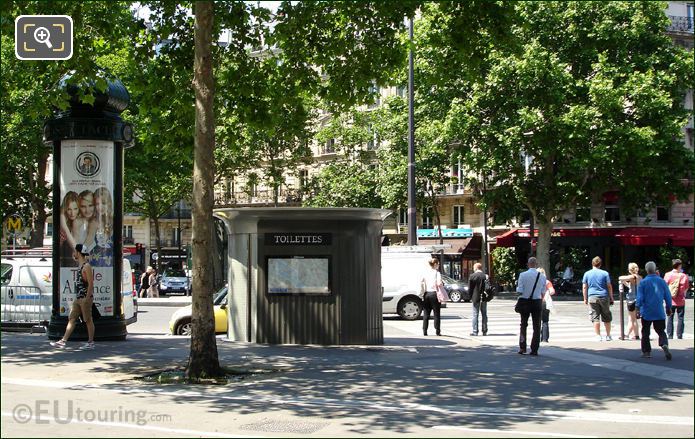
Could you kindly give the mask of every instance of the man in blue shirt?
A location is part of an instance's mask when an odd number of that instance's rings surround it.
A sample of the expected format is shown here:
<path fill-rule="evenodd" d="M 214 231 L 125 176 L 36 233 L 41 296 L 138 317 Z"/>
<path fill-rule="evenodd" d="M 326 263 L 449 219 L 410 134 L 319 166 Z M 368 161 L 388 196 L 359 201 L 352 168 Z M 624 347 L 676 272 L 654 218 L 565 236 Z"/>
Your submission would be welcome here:
<path fill-rule="evenodd" d="M 591 310 L 590 316 L 593 323 L 596 336 L 598 341 L 603 341 L 600 330 L 600 321 L 603 321 L 606 332 L 605 341 L 612 341 L 610 333 L 611 329 L 612 314 L 609 306 L 613 304 L 613 292 L 609 274 L 604 270 L 600 269 L 602 261 L 600 257 L 596 256 L 592 261 L 593 268 L 585 273 L 583 277 L 583 296 L 585 305 L 589 305 Z"/>
<path fill-rule="evenodd" d="M 659 337 L 659 345 L 663 350 L 667 360 L 672 360 L 672 355 L 669 350 L 668 343 L 668 339 L 665 330 L 665 324 L 666 314 L 670 315 L 672 303 L 671 296 L 667 283 L 657 274 L 656 265 L 652 260 L 645 265 L 647 276 L 638 284 L 636 299 L 636 307 L 638 310 L 638 315 L 641 315 L 642 327 L 641 349 L 643 358 L 650 358 L 651 354 L 650 333 L 650 327 L 652 324 Z"/>

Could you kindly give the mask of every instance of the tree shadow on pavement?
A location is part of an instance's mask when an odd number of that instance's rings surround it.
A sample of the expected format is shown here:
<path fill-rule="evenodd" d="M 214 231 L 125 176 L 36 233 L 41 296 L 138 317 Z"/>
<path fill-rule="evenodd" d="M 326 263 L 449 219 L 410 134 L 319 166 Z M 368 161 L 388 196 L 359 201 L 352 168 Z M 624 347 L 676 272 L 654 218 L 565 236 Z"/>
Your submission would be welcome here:
<path fill-rule="evenodd" d="M 351 434 L 412 433 L 412 426 L 428 428 L 440 425 L 464 425 L 469 428 L 506 429 L 523 424 L 536 425 L 552 422 L 552 418 L 541 415 L 541 411 L 609 411 L 619 402 L 657 404 L 678 399 L 693 392 L 691 387 L 625 373 L 619 375 L 607 373 L 589 365 L 546 357 L 519 356 L 513 348 L 471 345 L 443 337 L 422 338 L 387 338 L 383 346 L 362 347 L 274 346 L 218 341 L 220 360 L 225 366 L 279 368 L 284 370 L 269 380 L 262 376 L 241 386 L 234 385 L 206 387 L 115 382 L 99 386 L 119 392 L 125 386 L 142 391 L 143 401 L 161 406 L 162 402 L 199 407 L 210 413 L 268 415 L 270 423 L 278 411 L 304 419 L 340 421 Z M 174 337 L 153 339 L 137 338 L 124 342 L 102 343 L 93 351 L 80 352 L 50 350 L 46 341 L 29 336 L 2 337 L 2 363 L 16 365 L 41 363 L 50 368 L 80 364 L 94 376 L 116 371 L 134 373 L 184 363 L 187 358 L 189 339 Z M 176 395 L 185 391 L 185 398 Z"/>

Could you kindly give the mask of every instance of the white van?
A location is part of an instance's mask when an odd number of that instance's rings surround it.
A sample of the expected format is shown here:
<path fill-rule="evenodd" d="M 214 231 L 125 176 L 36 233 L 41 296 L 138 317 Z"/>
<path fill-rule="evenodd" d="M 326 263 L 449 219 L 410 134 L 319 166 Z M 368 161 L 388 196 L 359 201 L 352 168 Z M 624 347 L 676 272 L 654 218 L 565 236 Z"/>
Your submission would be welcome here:
<path fill-rule="evenodd" d="M 37 325 L 46 326 L 50 320 L 53 302 L 52 297 L 52 260 L 50 256 L 35 255 L 31 256 L 20 255 L 16 256 L 9 256 L 3 255 L 0 267 L 0 277 L 1 281 L 0 294 L 1 303 L 0 310 L 0 318 L 3 327 L 28 327 Z M 131 266 L 128 260 L 124 258 L 121 282 L 122 312 L 128 325 L 137 321 L 137 314 L 133 298 L 135 294 Z"/>
<path fill-rule="evenodd" d="M 430 267 L 428 262 L 431 258 L 433 249 L 429 246 L 394 246 L 390 247 L 382 247 L 381 262 L 381 275 L 383 295 L 383 314 L 397 314 L 402 318 L 408 320 L 415 320 L 419 318 L 422 310 L 423 304 L 419 296 L 421 288 L 421 280 L 424 274 Z"/>

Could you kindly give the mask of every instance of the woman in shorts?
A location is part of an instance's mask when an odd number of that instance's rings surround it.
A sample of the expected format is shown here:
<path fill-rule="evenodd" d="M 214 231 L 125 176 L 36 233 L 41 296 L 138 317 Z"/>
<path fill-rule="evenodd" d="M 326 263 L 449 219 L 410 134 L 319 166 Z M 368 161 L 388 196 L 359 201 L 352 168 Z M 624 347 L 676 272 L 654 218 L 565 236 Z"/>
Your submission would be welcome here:
<path fill-rule="evenodd" d="M 628 272 L 629 274 L 619 277 L 620 286 L 623 291 L 626 292 L 625 299 L 627 303 L 627 307 L 630 321 L 629 323 L 627 337 L 631 340 L 640 340 L 639 336 L 640 332 L 635 303 L 636 297 L 637 287 L 643 278 L 638 273 L 639 269 L 637 263 L 628 263 Z"/>

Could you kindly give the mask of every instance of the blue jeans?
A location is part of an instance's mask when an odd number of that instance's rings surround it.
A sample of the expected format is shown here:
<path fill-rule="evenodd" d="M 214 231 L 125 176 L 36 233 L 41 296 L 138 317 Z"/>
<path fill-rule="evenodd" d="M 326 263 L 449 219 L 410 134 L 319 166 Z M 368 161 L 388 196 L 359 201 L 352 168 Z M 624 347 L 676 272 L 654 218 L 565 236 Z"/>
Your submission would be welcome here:
<path fill-rule="evenodd" d="M 669 338 L 673 339 L 674 327 L 673 322 L 674 318 L 674 314 L 677 314 L 678 319 L 676 331 L 677 338 L 682 340 L 684 331 L 684 326 L 685 306 L 672 306 L 672 311 L 671 315 L 667 317 L 667 329 L 666 331 Z"/>
<path fill-rule="evenodd" d="M 478 315 L 482 312 L 482 330 L 483 334 L 487 334 L 488 330 L 488 326 L 487 324 L 488 320 L 487 315 L 487 302 L 483 301 L 477 303 L 473 303 L 472 329 L 472 332 L 477 335 L 479 331 L 478 330 Z"/>

